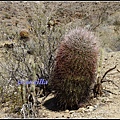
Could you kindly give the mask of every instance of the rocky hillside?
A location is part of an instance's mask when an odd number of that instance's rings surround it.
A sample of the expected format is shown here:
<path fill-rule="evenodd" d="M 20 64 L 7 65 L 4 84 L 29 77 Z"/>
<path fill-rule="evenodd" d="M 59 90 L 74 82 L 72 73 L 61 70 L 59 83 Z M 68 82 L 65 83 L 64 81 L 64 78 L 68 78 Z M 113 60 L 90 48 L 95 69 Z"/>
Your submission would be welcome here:
<path fill-rule="evenodd" d="M 120 2 L 71 2 L 17 2 L 13 2 L 7 1 L 5 2 L 0 2 L 0 45 L 0 64 L 2 63 L 2 65 L 7 64 L 12 60 L 11 54 L 12 53 L 8 54 L 10 50 L 13 46 L 17 48 L 21 41 L 20 31 L 24 29 L 28 31 L 28 35 L 30 42 L 23 41 L 22 45 L 26 44 L 30 44 L 28 45 L 33 46 L 40 48 L 39 43 L 36 39 L 41 39 L 41 47 L 45 46 L 47 50 L 45 52 L 48 50 L 46 40 L 50 33 L 45 29 L 54 29 L 52 34 L 54 36 L 50 39 L 55 40 L 54 44 L 57 46 L 59 43 L 60 39 L 64 33 L 69 31 L 70 29 L 81 26 L 94 32 L 99 39 L 101 44 L 101 48 L 102 48 L 104 52 L 103 58 L 103 62 L 101 66 L 101 75 L 105 74 L 105 71 L 117 65 L 116 69 L 115 69 L 106 76 L 106 78 L 115 82 L 120 87 Z M 100 97 L 96 98 L 88 105 L 81 108 L 77 110 L 70 110 L 72 111 L 67 110 L 58 112 L 53 108 L 57 107 L 54 104 L 53 94 L 51 94 L 46 98 L 45 103 L 39 110 L 39 118 L 120 118 L 120 89 L 110 82 L 105 82 L 103 85 L 105 89 L 112 91 L 114 93 L 107 93 Z M 21 115 L 17 113 L 20 109 L 15 107 L 11 113 L 9 108 L 12 106 L 12 101 L 2 102 L 4 96 L 2 96 L 2 86 L 6 85 L 6 82 L 2 80 L 4 80 L 3 75 L 1 75 L 1 84 L 0 88 L 1 94 L 0 114 L 0 118 L 21 118 Z M 39 53 L 36 48 L 34 53 L 30 53 L 37 55 Z M 3 72 L 3 68 L 0 65 L 0 74 Z M 9 79 L 9 73 L 4 72 Z M 25 53 L 27 59 L 29 58 L 28 54 Z M 44 61 L 44 60 L 42 66 L 46 67 Z M 28 60 L 31 62 L 32 57 Z M 44 51 L 42 51 L 43 57 L 44 55 Z M 3 88 L 7 91 L 8 88 Z M 12 65 L 8 66 L 8 68 L 11 67 Z M 34 50 L 34 47 L 31 49 Z M 41 98 L 38 99 L 41 101 Z"/>

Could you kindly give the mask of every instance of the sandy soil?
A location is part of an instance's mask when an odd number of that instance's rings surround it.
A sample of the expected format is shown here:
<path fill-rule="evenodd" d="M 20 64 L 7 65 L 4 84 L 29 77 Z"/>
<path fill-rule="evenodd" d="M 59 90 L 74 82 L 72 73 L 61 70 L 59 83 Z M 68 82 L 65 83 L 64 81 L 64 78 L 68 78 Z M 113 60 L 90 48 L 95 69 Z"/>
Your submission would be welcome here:
<path fill-rule="evenodd" d="M 117 95 L 110 93 L 103 94 L 103 96 L 96 98 L 93 99 L 94 103 L 93 101 L 90 106 L 85 106 L 87 107 L 80 108 L 77 110 L 73 110 L 69 111 L 69 110 L 59 112 L 55 111 L 55 110 L 54 100 L 50 99 L 55 97 L 52 95 L 48 96 L 47 100 L 46 98 L 46 104 L 41 108 L 43 109 L 39 111 L 44 111 L 43 117 L 44 116 L 46 116 L 48 118 L 120 118 L 120 88 L 116 87 L 115 85 L 110 82 L 106 82 L 103 84 L 104 88 L 104 89 L 109 90 Z M 117 64 L 118 64 L 116 69 L 110 72 L 106 77 L 106 79 L 108 79 L 114 81 L 119 87 L 120 83 L 120 73 L 116 70 L 120 70 L 120 52 L 113 52 L 109 53 L 105 53 L 104 60 L 103 65 L 102 63 L 102 68 L 103 74 L 110 68 L 114 67 L 116 63 Z"/>
<path fill-rule="evenodd" d="M 113 51 L 109 52 L 104 52 L 103 62 L 102 65 L 101 76 L 109 69 L 117 65 L 116 69 L 110 72 L 106 75 L 106 79 L 108 79 L 114 81 L 119 87 L 119 88 L 110 82 L 107 82 L 103 83 L 103 85 L 104 89 L 109 90 L 116 94 L 109 93 L 107 92 L 103 94 L 103 96 L 96 98 L 94 98 L 90 104 L 90 105 L 77 109 L 79 110 L 74 110 L 56 111 L 56 107 L 54 103 L 54 96 L 55 95 L 51 94 L 45 99 L 45 103 L 39 109 L 39 117 L 37 118 L 120 118 L 120 51 Z M 14 34 L 15 29 L 19 30 L 23 27 L 27 27 L 28 26 L 28 22 L 26 20 L 24 16 L 27 15 L 27 8 L 29 12 L 29 10 L 31 10 L 30 4 L 26 4 L 26 8 L 24 3 L 22 3 L 13 5 L 10 3 L 6 4 L 7 3 L 0 3 L 0 17 L 2 25 L 4 24 L 2 23 L 6 23 L 7 29 L 11 30 Z M 77 6 L 72 6 L 73 10 L 73 12 L 71 8 L 70 11 L 68 8 L 71 7 L 71 4 L 63 3 L 59 3 L 59 6 L 57 10 L 58 11 L 54 13 L 57 14 L 53 17 L 60 19 L 61 24 L 62 23 L 68 23 L 75 20 L 76 19 L 80 19 L 87 14 L 96 15 L 92 13 L 96 13 L 99 11 L 97 7 L 93 7 L 98 4 L 94 3 L 92 8 L 90 4 L 85 5 L 85 3 L 77 4 Z M 7 103 L 3 103 L 0 107 L 0 118 L 21 118 L 21 116 L 17 114 L 8 114 L 8 110 L 9 106 Z M 112 2 L 114 3 L 106 3 L 109 7 L 108 11 L 109 15 L 113 14 L 115 11 L 119 10 L 119 5 L 120 4 Z M 50 6 L 55 7 L 56 3 L 52 4 L 47 3 L 46 2 L 45 7 L 48 11 L 50 10 Z M 95 19 L 97 22 L 97 20 L 94 16 L 90 18 L 88 22 L 92 23 L 93 22 L 94 23 Z M 63 13 L 60 13 L 59 8 L 61 6 L 66 9 L 62 10 Z M 102 3 L 100 3 L 99 7 L 100 11 L 103 7 Z M 18 26 L 15 26 L 15 21 L 19 20 L 19 22 Z M 5 41 L 1 41 L 3 42 L 0 42 L 0 46 L 2 46 L 3 45 Z M 21 8 L 23 7 L 25 11 L 26 10 L 25 15 L 23 12 Z M 62 14 L 64 13 L 64 16 L 62 20 L 60 16 Z M 80 9 L 76 13 L 74 12 L 77 8 Z M 3 25 L 1 28 L 1 34 L 3 30 L 4 31 Z M 37 100 L 41 101 L 41 97 Z M 83 14 L 81 14 L 81 11 L 83 11 Z M 71 13 L 71 17 L 69 17 L 70 15 Z M 95 18 L 94 20 L 91 18 Z M 88 21 L 84 22 L 87 23 L 87 22 Z M 11 5 L 13 6 L 12 8 Z"/>

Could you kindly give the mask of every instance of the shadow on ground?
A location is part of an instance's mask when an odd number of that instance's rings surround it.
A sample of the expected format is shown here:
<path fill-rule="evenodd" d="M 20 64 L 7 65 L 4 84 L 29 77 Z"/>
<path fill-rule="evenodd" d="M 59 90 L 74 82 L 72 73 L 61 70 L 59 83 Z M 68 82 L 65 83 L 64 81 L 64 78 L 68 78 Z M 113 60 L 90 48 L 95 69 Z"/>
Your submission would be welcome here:
<path fill-rule="evenodd" d="M 45 103 L 43 104 L 44 108 L 45 106 L 47 110 L 48 109 L 52 111 L 60 111 L 60 110 L 56 104 L 56 100 L 54 96 L 53 98 L 51 98 L 45 101 Z"/>
<path fill-rule="evenodd" d="M 53 111 L 58 111 L 56 112 L 65 111 L 65 109 L 61 109 L 61 108 L 57 106 L 57 101 L 55 97 L 54 97 L 52 98 L 51 98 L 45 101 L 46 102 L 42 105 L 47 109 Z M 79 108 L 76 106 L 75 105 L 74 109 L 68 108 L 66 109 L 71 110 L 77 110 Z"/>

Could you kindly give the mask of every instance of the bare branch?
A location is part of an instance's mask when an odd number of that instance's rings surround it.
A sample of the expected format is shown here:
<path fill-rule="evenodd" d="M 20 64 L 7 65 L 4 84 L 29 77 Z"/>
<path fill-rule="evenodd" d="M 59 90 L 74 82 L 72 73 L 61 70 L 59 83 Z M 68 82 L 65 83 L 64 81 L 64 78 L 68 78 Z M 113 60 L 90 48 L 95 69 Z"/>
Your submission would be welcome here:
<path fill-rule="evenodd" d="M 118 72 L 120 72 L 120 70 L 117 69 Z"/>
<path fill-rule="evenodd" d="M 117 94 L 110 91 L 111 90 L 104 90 L 106 89 L 102 90 L 105 92 L 105 91 L 115 95 L 117 95 Z"/>
<path fill-rule="evenodd" d="M 111 82 L 112 83 L 120 89 L 118 85 L 116 84 L 111 80 L 105 79 L 107 80 L 103 80 L 102 83 L 105 82 Z"/>
<path fill-rule="evenodd" d="M 103 80 L 108 73 L 116 68 L 116 64 L 115 67 L 111 68 L 110 69 L 106 71 L 101 80 L 101 84 L 103 81 Z"/>

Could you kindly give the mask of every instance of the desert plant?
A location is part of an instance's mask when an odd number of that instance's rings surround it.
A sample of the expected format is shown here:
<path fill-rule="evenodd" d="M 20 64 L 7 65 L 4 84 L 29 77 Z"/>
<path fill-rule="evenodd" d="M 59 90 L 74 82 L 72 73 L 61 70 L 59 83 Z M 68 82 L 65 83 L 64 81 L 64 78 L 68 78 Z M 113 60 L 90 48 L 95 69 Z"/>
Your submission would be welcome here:
<path fill-rule="evenodd" d="M 51 79 L 50 81 L 51 85 L 55 91 L 56 95 L 55 94 L 56 101 L 57 106 L 62 109 L 74 109 L 78 108 L 79 104 L 82 102 L 84 102 L 90 98 L 90 90 L 96 78 L 97 67 L 97 63 L 99 50 L 99 43 L 97 37 L 93 36 L 95 35 L 85 29 L 81 28 L 78 28 L 71 30 L 69 33 L 64 36 L 60 45 L 57 51 L 56 56 L 56 61 L 55 61 L 53 70 L 51 75 Z"/>
<path fill-rule="evenodd" d="M 49 75 L 51 71 L 52 66 L 54 59 L 54 55 L 59 39 L 62 35 L 62 32 L 61 27 L 53 25 L 48 27 L 48 22 L 52 15 L 49 12 L 49 15 L 45 15 L 42 10 L 43 4 L 41 3 L 39 4 L 33 4 L 33 9 L 30 13 L 31 17 L 31 21 L 29 21 L 29 25 L 30 25 L 32 29 L 28 30 L 24 25 L 24 29 L 21 28 L 21 31 L 20 31 L 16 34 L 15 39 L 17 40 L 16 44 L 11 43 L 11 44 L 6 43 L 4 46 L 4 51 L 6 51 L 2 54 L 4 55 L 3 60 L 0 61 L 0 66 L 1 82 L 1 87 L 0 85 L 1 90 L 0 90 L 2 98 L 2 101 L 6 101 L 7 95 L 9 91 L 14 94 L 15 91 L 17 91 L 16 95 L 13 99 L 9 98 L 8 102 L 9 100 L 13 101 L 14 106 L 26 104 L 28 101 L 29 92 L 32 91 L 34 92 L 35 86 L 34 84 L 28 84 L 30 85 L 24 84 L 19 84 L 18 86 L 18 82 L 22 80 L 23 81 L 25 82 L 29 80 L 34 81 L 38 80 L 37 76 L 44 77 L 48 80 L 49 79 Z M 9 35 L 10 32 L 9 32 L 7 28 L 3 26 L 3 33 L 1 37 L 4 41 L 6 38 L 3 34 L 5 33 Z M 34 103 L 36 103 L 37 99 L 37 98 L 36 94 L 33 94 L 34 99 Z M 10 84 L 13 88 L 14 89 L 10 89 Z M 5 89 L 6 85 L 8 87 Z M 5 95 L 6 92 L 6 96 Z"/>

